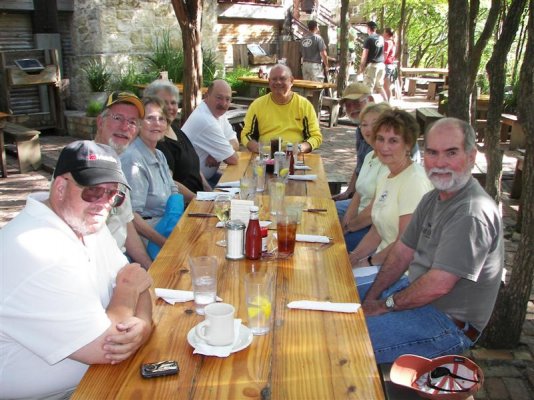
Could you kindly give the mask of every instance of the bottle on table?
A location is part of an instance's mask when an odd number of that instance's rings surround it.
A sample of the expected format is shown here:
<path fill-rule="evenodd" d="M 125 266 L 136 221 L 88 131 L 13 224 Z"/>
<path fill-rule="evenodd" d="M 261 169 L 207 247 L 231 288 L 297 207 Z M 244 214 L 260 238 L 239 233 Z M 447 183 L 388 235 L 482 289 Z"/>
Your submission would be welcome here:
<path fill-rule="evenodd" d="M 293 144 L 291 143 L 287 143 L 286 148 L 286 156 L 289 160 L 289 174 L 292 175 L 295 173 L 294 164 L 294 159 Z"/>
<path fill-rule="evenodd" d="M 261 230 L 259 222 L 259 208 L 256 206 L 250 206 L 250 217 L 248 225 L 245 236 L 245 255 L 247 259 L 251 259 L 253 260 L 260 259 L 262 251 L 262 237 Z"/>

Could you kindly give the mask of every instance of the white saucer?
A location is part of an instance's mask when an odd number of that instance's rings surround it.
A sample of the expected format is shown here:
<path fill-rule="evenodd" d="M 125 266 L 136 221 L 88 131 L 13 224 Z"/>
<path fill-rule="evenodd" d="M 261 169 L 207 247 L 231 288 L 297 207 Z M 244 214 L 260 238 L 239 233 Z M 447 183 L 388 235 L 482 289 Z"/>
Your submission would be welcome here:
<path fill-rule="evenodd" d="M 241 324 L 239 328 L 238 339 L 231 349 L 231 353 L 237 352 L 244 349 L 250 345 L 253 340 L 253 336 L 252 332 L 249 328 L 242 324 Z M 197 344 L 201 344 L 205 346 L 210 346 L 202 339 L 197 336 L 195 330 L 196 327 L 194 327 L 188 332 L 187 337 L 188 342 L 194 349 Z M 211 347 L 216 347 L 215 345 Z"/>

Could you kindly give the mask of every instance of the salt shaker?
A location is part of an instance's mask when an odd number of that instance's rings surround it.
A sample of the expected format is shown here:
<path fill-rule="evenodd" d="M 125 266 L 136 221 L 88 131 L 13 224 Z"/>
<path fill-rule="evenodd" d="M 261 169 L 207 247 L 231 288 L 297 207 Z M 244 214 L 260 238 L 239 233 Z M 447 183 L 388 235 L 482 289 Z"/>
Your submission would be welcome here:
<path fill-rule="evenodd" d="M 245 224 L 239 220 L 230 220 L 225 224 L 226 230 L 226 240 L 227 244 L 226 251 L 226 258 L 228 259 L 235 260 L 244 259 L 244 242 Z"/>

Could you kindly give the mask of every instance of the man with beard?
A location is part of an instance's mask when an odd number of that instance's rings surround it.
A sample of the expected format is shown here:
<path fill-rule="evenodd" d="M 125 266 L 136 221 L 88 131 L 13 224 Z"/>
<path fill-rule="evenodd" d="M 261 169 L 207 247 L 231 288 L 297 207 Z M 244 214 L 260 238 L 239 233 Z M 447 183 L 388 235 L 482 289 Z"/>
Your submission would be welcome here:
<path fill-rule="evenodd" d="M 97 118 L 97 131 L 94 142 L 111 146 L 119 155 L 124 152 L 133 140 L 137 137 L 139 129 L 139 119 L 144 117 L 144 107 L 140 99 L 132 93 L 115 91 L 110 94 L 104 106 L 104 110 Z M 120 207 L 114 207 L 111 211 L 107 221 L 108 227 L 122 252 L 126 254 L 132 261 L 140 264 L 143 268 L 148 269 L 152 261 L 133 223 L 134 218 L 129 191 L 124 202 Z M 143 232 L 147 232 L 147 238 L 162 247 L 167 239 L 140 217 L 138 223 L 145 226 Z"/>
<path fill-rule="evenodd" d="M 475 134 L 471 126 L 465 122 L 454 118 L 445 118 L 436 122 L 425 136 L 424 167 L 435 189 L 424 196 L 414 213 L 411 222 L 386 259 L 373 284 L 359 286 L 360 295 L 363 299 L 363 309 L 378 364 L 392 362 L 400 355 L 410 353 L 430 358 L 447 354 L 460 354 L 474 344 L 489 321 L 495 303 L 502 277 L 504 253 L 502 223 L 498 208 L 493 200 L 471 175 L 476 155 Z M 408 278 L 402 275 L 409 269 Z"/>
<path fill-rule="evenodd" d="M 218 170 L 221 161 L 234 166 L 239 161 L 236 152 L 239 147 L 236 134 L 225 115 L 232 100 L 232 94 L 230 86 L 223 80 L 216 80 L 209 86 L 205 100 L 193 111 L 181 129 L 190 140 L 199 158 L 201 171 L 211 186 L 215 186 L 221 175 Z"/>
<path fill-rule="evenodd" d="M 317 116 L 312 104 L 305 98 L 291 91 L 294 79 L 290 68 L 285 65 L 277 64 L 271 70 L 269 74 L 269 87 L 271 92 L 256 99 L 250 106 L 247 112 L 241 136 L 241 142 L 252 152 L 259 153 L 259 142 L 267 141 L 280 138 L 286 143 L 291 142 L 299 153 L 308 153 L 320 146 L 322 142 L 322 137 Z"/>
<path fill-rule="evenodd" d="M 0 392 L 3 398 L 37 398 L 58 399 L 68 398 L 91 364 L 116 364 L 130 357 L 146 342 L 152 332 L 152 305 L 149 291 L 152 281 L 148 273 L 137 264 L 130 264 L 117 247 L 106 225 L 106 219 L 111 209 L 123 202 L 128 187 L 115 151 L 111 147 L 88 141 L 77 141 L 66 146 L 60 154 L 49 192 L 29 195 L 25 209 L 0 231 L 3 255 L 0 259 L 0 274 L 2 278 L 2 289 L 0 293 Z"/>

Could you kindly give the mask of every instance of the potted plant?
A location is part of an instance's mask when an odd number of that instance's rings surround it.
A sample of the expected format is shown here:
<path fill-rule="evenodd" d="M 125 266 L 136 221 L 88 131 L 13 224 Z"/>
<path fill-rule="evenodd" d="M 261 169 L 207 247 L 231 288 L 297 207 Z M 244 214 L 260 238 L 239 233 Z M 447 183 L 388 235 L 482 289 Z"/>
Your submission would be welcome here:
<path fill-rule="evenodd" d="M 98 101 L 103 104 L 107 96 L 106 91 L 112 76 L 105 63 L 92 58 L 82 69 L 86 75 L 92 94 L 89 101 Z"/>

